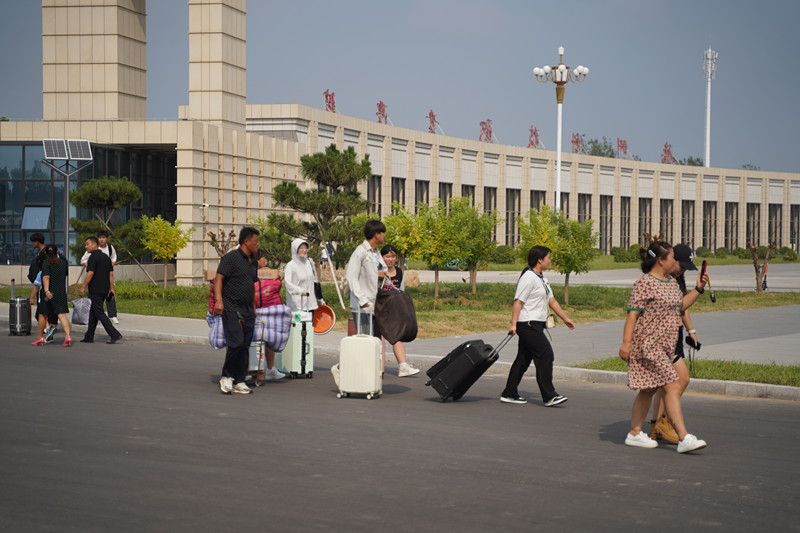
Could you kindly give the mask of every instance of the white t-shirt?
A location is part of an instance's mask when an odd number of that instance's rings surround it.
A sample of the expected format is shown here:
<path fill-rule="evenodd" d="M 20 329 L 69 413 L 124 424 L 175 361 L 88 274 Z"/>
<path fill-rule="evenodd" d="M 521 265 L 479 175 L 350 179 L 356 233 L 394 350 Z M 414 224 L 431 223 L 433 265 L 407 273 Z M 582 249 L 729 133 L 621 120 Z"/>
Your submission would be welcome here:
<path fill-rule="evenodd" d="M 532 270 L 528 270 L 521 277 L 518 282 L 514 298 L 523 302 L 523 306 L 518 317 L 518 322 L 539 321 L 544 322 L 547 317 L 549 309 L 549 300 L 552 296 L 552 291 L 546 278 L 541 277 Z"/>
<path fill-rule="evenodd" d="M 98 247 L 98 251 L 99 250 L 109 256 L 112 262 L 116 264 L 117 258 L 116 250 L 107 243 L 106 247 Z M 86 264 L 90 255 L 89 252 L 85 252 L 81 259 L 81 264 Z"/>

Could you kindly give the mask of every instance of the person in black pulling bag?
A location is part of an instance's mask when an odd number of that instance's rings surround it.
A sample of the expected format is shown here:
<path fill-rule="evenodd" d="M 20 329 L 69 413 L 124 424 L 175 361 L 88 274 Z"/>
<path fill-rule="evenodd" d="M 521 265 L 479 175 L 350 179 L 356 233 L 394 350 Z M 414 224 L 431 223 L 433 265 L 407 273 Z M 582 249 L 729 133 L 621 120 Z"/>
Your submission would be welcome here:
<path fill-rule="evenodd" d="M 246 226 L 239 232 L 239 246 L 222 257 L 216 272 L 214 289 L 215 293 L 215 303 L 214 314 L 221 315 L 226 344 L 226 354 L 220 381 L 220 389 L 223 394 L 249 394 L 253 392 L 245 383 L 249 360 L 249 349 L 252 339 L 255 321 L 255 290 L 254 283 L 258 280 L 256 255 L 259 243 L 258 239 L 259 231 L 255 228 Z"/>
<path fill-rule="evenodd" d="M 525 372 L 533 361 L 536 371 L 536 378 L 545 407 L 551 407 L 567 401 L 567 397 L 557 394 L 553 384 L 554 351 L 545 334 L 545 326 L 550 307 L 560 317 L 569 329 L 575 329 L 575 323 L 568 317 L 554 297 L 548 281 L 542 273 L 550 266 L 550 249 L 543 246 L 533 246 L 528 254 L 527 261 L 529 266 L 525 269 L 518 280 L 512 308 L 512 320 L 510 333 L 519 335 L 518 353 L 511 367 L 505 389 L 500 398 L 503 403 L 524 404 L 528 400 L 518 395 L 518 387 Z"/>
<path fill-rule="evenodd" d="M 91 309 L 86 333 L 80 342 L 89 343 L 94 342 L 94 336 L 98 321 L 102 324 L 110 338 L 106 344 L 114 344 L 123 337 L 105 313 L 103 307 L 104 300 L 114 298 L 114 280 L 113 267 L 110 257 L 99 250 L 99 242 L 96 237 L 92 236 L 85 241 L 85 248 L 90 255 L 87 264 L 84 281 L 78 293 L 83 296 L 88 286 L 88 296 L 91 301 Z"/>

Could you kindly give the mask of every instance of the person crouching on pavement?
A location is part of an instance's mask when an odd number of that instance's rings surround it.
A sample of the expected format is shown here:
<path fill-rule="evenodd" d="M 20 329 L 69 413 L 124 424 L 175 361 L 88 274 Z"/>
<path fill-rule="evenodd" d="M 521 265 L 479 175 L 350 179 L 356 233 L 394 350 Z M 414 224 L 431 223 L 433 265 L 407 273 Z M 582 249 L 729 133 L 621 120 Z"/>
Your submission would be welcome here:
<path fill-rule="evenodd" d="M 646 448 L 655 448 L 659 445 L 641 429 L 657 389 L 664 388 L 666 411 L 678 435 L 678 453 L 684 453 L 706 447 L 707 443 L 687 431 L 684 421 L 681 404 L 682 384 L 673 364 L 674 353 L 681 321 L 680 311 L 690 308 L 702 291 L 708 277 L 698 275 L 696 287 L 684 296 L 672 274 L 675 260 L 672 245 L 658 240 L 640 251 L 642 258 L 641 267 L 644 275 L 635 282 L 627 306 L 628 312 L 623 331 L 623 343 L 619 350 L 620 357 L 628 363 L 628 387 L 639 391 L 633 403 L 630 430 L 625 439 L 625 445 Z"/>
<path fill-rule="evenodd" d="M 518 387 L 524 374 L 532 362 L 535 366 L 537 383 L 545 406 L 550 407 L 566 402 L 568 397 L 557 394 L 553 384 L 554 351 L 544 332 L 550 308 L 559 316 L 570 330 L 575 328 L 575 323 L 568 317 L 554 297 L 548 281 L 543 274 L 549 267 L 551 261 L 549 248 L 542 246 L 533 246 L 527 256 L 528 266 L 523 272 L 518 280 L 512 308 L 512 317 L 510 333 L 519 335 L 519 343 L 518 352 L 509 372 L 506 386 L 500 398 L 501 403 L 525 404 L 527 400 L 519 395 Z"/>
<path fill-rule="evenodd" d="M 239 246 L 222 257 L 217 268 L 214 287 L 215 295 L 215 303 L 214 314 L 222 316 L 222 321 L 226 344 L 226 354 L 220 381 L 220 389 L 223 394 L 249 394 L 253 391 L 245 384 L 249 363 L 249 349 L 252 339 L 255 321 L 255 291 L 254 282 L 258 280 L 256 255 L 259 244 L 258 240 L 259 230 L 246 226 L 239 233 Z"/>

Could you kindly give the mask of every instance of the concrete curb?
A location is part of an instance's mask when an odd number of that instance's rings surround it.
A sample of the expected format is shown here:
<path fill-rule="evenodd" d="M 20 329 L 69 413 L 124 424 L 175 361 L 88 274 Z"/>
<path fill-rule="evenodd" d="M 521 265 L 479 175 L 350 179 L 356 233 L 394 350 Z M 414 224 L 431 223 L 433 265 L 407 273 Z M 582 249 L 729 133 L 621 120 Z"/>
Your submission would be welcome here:
<path fill-rule="evenodd" d="M 794 387 L 756 383 L 700 379 L 692 379 L 689 391 L 719 395 L 800 401 L 800 387 Z M 554 366 L 554 379 L 627 386 L 627 373 L 559 366 Z M 184 335 L 122 328 L 117 328 L 123 336 L 123 343 L 125 338 L 187 343 L 208 346 L 208 336 Z M 407 359 L 417 365 L 431 367 L 441 356 L 407 354 Z M 499 361 L 490 370 L 490 374 L 506 374 L 511 364 Z M 316 348 L 315 355 L 323 355 L 338 357 L 339 353 L 328 348 Z M 86 326 L 72 325 L 73 331 L 82 333 L 86 331 Z M 8 324 L 8 318 L 0 316 L 0 324 Z M 530 370 L 525 375 L 532 378 L 536 373 Z"/>

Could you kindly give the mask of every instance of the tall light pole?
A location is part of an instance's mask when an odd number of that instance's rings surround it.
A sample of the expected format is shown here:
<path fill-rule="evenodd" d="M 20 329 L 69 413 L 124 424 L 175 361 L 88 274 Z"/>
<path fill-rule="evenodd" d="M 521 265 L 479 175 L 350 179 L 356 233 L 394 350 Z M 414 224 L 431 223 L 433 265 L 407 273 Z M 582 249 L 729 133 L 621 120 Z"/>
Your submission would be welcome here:
<path fill-rule="evenodd" d="M 711 82 L 714 78 L 716 70 L 716 60 L 719 54 L 710 48 L 704 52 L 703 69 L 707 84 L 706 107 L 705 142 L 704 167 L 710 167 L 710 148 L 711 108 Z"/>
<path fill-rule="evenodd" d="M 565 88 L 566 83 L 570 81 L 574 82 L 583 81 L 590 70 L 587 67 L 580 65 L 573 70 L 569 67 L 563 64 L 564 47 L 558 47 L 559 63 L 556 67 L 552 68 L 548 65 L 534 68 L 533 72 L 539 82 L 544 82 L 553 81 L 556 85 L 557 109 L 557 141 L 556 186 L 555 210 L 560 210 L 561 202 L 561 166 L 562 136 L 562 111 Z"/>

